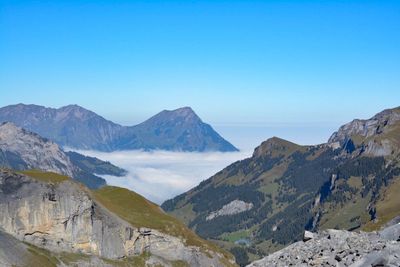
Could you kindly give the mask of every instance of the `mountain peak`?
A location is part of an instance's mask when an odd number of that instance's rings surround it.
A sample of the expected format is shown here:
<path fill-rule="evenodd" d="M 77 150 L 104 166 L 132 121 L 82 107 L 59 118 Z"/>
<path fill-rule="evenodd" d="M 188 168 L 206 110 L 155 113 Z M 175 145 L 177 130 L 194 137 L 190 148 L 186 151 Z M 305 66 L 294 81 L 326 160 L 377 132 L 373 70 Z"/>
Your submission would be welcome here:
<path fill-rule="evenodd" d="M 396 126 L 400 120 L 400 107 L 395 107 L 397 108 L 387 109 L 382 111 L 378 113 L 369 119 L 356 119 L 340 127 L 338 131 L 332 134 L 327 143 L 333 143 L 338 142 L 342 144 L 350 138 L 356 137 L 356 139 L 363 139 L 373 137 L 392 130 L 393 126 Z"/>
<path fill-rule="evenodd" d="M 177 109 L 171 110 L 164 110 L 160 112 L 144 122 L 142 124 L 146 125 L 149 124 L 156 124 L 163 123 L 161 124 L 169 123 L 173 122 L 174 124 L 176 123 L 180 124 L 184 122 L 187 123 L 202 123 L 202 121 L 199 116 L 195 113 L 191 107 L 182 107 Z"/>
<path fill-rule="evenodd" d="M 76 104 L 72 104 L 70 105 L 64 106 L 59 108 L 60 111 L 75 112 L 81 112 L 88 113 L 92 113 L 91 111 L 84 108 Z"/>
<path fill-rule="evenodd" d="M 187 107 L 183 107 L 173 110 L 165 110 L 156 115 L 166 115 L 172 117 L 180 117 L 190 119 L 200 119 L 196 113 L 195 113 L 191 107 L 185 106 Z"/>
<path fill-rule="evenodd" d="M 253 156 L 255 157 L 259 157 L 267 155 L 272 157 L 285 156 L 286 156 L 302 148 L 302 146 L 296 144 L 291 142 L 274 136 L 261 143 L 261 145 L 257 147 L 254 151 Z"/>
<path fill-rule="evenodd" d="M 69 105 L 59 108 L 58 111 L 58 118 L 60 119 L 64 119 L 64 118 L 72 115 L 74 117 L 81 120 L 88 119 L 92 117 L 97 116 L 95 113 L 80 106 L 75 104 L 71 104 L 73 105 Z"/>
<path fill-rule="evenodd" d="M 179 108 L 178 108 L 174 110 L 171 110 L 171 112 L 180 113 L 185 113 L 189 114 L 191 113 L 195 113 L 191 107 L 187 106 Z"/>

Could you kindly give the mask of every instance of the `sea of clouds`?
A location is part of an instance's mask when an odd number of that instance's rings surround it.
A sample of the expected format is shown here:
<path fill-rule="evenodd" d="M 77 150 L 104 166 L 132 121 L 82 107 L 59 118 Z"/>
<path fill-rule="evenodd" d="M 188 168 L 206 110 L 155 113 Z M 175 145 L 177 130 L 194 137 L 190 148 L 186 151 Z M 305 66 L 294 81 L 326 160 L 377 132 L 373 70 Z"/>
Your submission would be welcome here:
<path fill-rule="evenodd" d="M 197 185 L 202 181 L 210 177 L 230 164 L 236 161 L 250 156 L 252 151 L 242 152 L 230 152 L 226 153 L 218 152 L 207 152 L 203 153 L 185 152 L 153 151 L 149 152 L 136 150 L 130 151 L 104 152 L 81 150 L 74 150 L 80 153 L 89 156 L 96 157 L 102 160 L 107 161 L 128 171 L 127 175 L 123 177 L 118 177 L 107 175 L 100 175 L 106 180 L 109 185 L 124 187 L 134 191 L 142 195 L 153 202 L 160 204 L 164 201 L 185 192 Z"/>
<path fill-rule="evenodd" d="M 75 150 L 78 152 L 85 155 L 96 157 L 102 160 L 108 161 L 119 167 L 126 169 L 129 173 L 124 177 L 119 177 L 104 175 L 100 175 L 107 180 L 108 184 L 127 188 L 136 192 L 144 196 L 148 199 L 159 204 L 166 200 L 176 196 L 192 188 L 230 164 L 234 162 L 251 156 L 254 148 L 269 137 L 276 136 L 301 144 L 315 144 L 325 142 L 336 126 L 332 125 L 324 126 L 317 127 L 307 126 L 302 126 L 284 127 L 280 126 L 270 127 L 254 127 L 232 126 L 217 127 L 216 129 L 241 149 L 241 152 L 230 152 L 226 153 L 218 152 L 197 153 L 159 151 L 153 151 L 149 152 L 136 150 L 130 151 L 104 152 L 81 150 Z"/>

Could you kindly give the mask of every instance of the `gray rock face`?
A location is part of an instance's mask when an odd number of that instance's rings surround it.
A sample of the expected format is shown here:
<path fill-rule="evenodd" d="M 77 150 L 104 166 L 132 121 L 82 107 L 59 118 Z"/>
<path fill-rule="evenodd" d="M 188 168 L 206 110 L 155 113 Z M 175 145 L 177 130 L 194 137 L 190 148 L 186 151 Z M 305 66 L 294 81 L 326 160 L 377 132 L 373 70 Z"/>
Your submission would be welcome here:
<path fill-rule="evenodd" d="M 366 120 L 357 119 L 340 127 L 338 131 L 332 134 L 332 135 L 329 139 L 328 144 L 332 147 L 338 147 L 342 146 L 347 152 L 351 152 L 357 147 L 355 147 L 352 139 L 362 142 L 362 148 L 356 153 L 361 153 L 372 156 L 389 156 L 398 153 L 399 144 L 395 137 L 398 133 L 398 124 L 400 121 L 400 107 L 397 108 L 385 110 Z"/>
<path fill-rule="evenodd" d="M 2 153 L 15 155 L 15 157 L 19 157 L 21 164 L 25 165 L 25 169 L 33 169 L 38 168 L 42 170 L 54 172 L 66 175 L 72 177 L 76 169 L 71 162 L 68 156 L 60 149 L 58 145 L 35 134 L 27 132 L 23 129 L 16 126 L 12 123 L 5 123 L 0 126 L 0 149 Z M 12 168 L 19 169 L 18 166 L 14 166 L 13 161 L 10 161 Z"/>
<path fill-rule="evenodd" d="M 56 258 L 58 262 L 57 266 L 63 267 L 70 266 L 77 267 L 75 266 L 84 267 L 112 267 L 114 266 L 105 260 L 95 256 L 80 255 L 75 260 L 65 259 L 60 255 L 55 253 L 39 254 L 34 246 L 24 243 L 10 235 L 0 231 L 0 266 L 3 267 L 28 266 L 49 266 L 49 261 L 53 262 Z M 42 249 L 40 252 L 43 253 Z"/>
<path fill-rule="evenodd" d="M 313 233 L 309 231 L 305 231 L 303 237 L 303 241 L 305 242 L 314 238 L 315 238 L 315 237 L 314 233 Z"/>
<path fill-rule="evenodd" d="M 396 224 L 390 229 L 386 229 L 377 233 L 369 233 L 361 232 L 359 233 L 340 230 L 328 230 L 317 233 L 307 234 L 307 241 L 303 241 L 297 242 L 258 261 L 251 263 L 248 267 L 291 266 L 350 266 L 354 267 L 369 266 L 400 266 L 400 244 L 394 236 L 398 235 L 400 231 L 400 225 Z"/>
<path fill-rule="evenodd" d="M 206 218 L 207 222 L 208 221 L 220 216 L 232 215 L 240 213 L 249 210 L 253 208 L 253 203 L 247 203 L 243 201 L 239 200 L 234 200 L 229 203 L 225 205 L 219 210 L 213 212 L 208 216 Z"/>
<path fill-rule="evenodd" d="M 16 126 L 15 124 L 8 122 L 0 125 L 0 167 L 5 167 L 17 170 L 23 170 L 36 169 L 49 172 L 53 172 L 65 175 L 76 179 L 91 188 L 97 188 L 105 185 L 105 179 L 96 176 L 88 170 L 79 167 L 79 163 L 79 159 L 74 158 L 75 165 L 69 156 L 55 143 L 36 134 Z M 97 164 L 107 164 L 98 159 Z M 108 163 L 107 167 L 111 166 L 116 167 Z M 86 165 L 80 164 L 82 166 Z"/>
<path fill-rule="evenodd" d="M 82 149 L 90 149 L 104 151 L 139 149 L 151 150 L 158 149 L 184 151 L 238 151 L 235 147 L 224 139 L 209 125 L 203 122 L 190 107 L 186 107 L 170 111 L 164 110 L 143 123 L 130 127 L 122 126 L 107 120 L 93 112 L 76 105 L 65 106 L 58 109 L 48 108 L 42 106 L 18 104 L 0 108 L 0 122 L 12 122 L 19 126 L 39 134 L 54 141 L 59 145 Z"/>
<path fill-rule="evenodd" d="M 374 135 L 384 130 L 383 128 L 393 125 L 399 121 L 400 121 L 400 108 L 393 109 L 388 109 L 381 112 L 377 114 L 370 119 L 364 120 L 356 119 L 340 127 L 341 128 L 330 137 L 328 142 L 331 143 L 338 142 L 336 141 L 343 142 L 347 138 L 355 134 L 367 137 Z"/>
<path fill-rule="evenodd" d="M 332 135 L 329 139 L 328 143 L 333 143 L 337 142 L 344 143 L 346 139 L 347 139 L 354 135 L 359 135 L 365 137 L 369 137 L 383 132 L 389 127 L 397 123 L 400 119 L 400 108 L 393 109 L 388 109 L 381 112 L 369 119 L 365 120 L 356 119 L 340 127 L 338 131 L 332 134 Z"/>
<path fill-rule="evenodd" d="M 0 171 L 0 229 L 18 239 L 55 252 L 65 252 L 81 253 L 109 259 L 118 259 L 141 254 L 147 251 L 153 255 L 169 261 L 181 260 L 186 262 L 191 266 L 222 266 L 219 256 L 212 252 L 209 257 L 197 247 L 186 246 L 180 238 L 168 235 L 153 229 L 141 228 L 136 228 L 121 219 L 102 207 L 92 199 L 89 193 L 81 186 L 71 181 L 67 181 L 57 184 L 42 183 L 29 177 L 6 171 Z"/>

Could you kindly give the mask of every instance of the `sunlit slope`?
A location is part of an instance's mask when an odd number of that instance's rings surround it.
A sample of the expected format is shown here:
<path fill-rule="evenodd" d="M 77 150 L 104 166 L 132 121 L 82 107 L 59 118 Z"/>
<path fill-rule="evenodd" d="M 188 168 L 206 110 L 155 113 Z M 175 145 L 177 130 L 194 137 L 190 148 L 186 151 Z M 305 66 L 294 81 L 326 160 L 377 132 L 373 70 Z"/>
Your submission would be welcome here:
<path fill-rule="evenodd" d="M 384 110 L 369 120 L 356 120 L 342 127 L 333 135 L 328 143 L 314 146 L 302 146 L 274 137 L 264 142 L 255 149 L 252 157 L 236 162 L 232 164 L 191 190 L 163 204 L 163 209 L 185 222 L 201 236 L 211 240 L 228 249 L 232 249 L 236 256 L 240 258 L 240 263 L 260 257 L 295 241 L 300 240 L 305 229 L 315 230 L 323 228 L 357 229 L 373 223 L 381 225 L 395 216 L 400 214 L 398 208 L 399 204 L 398 199 L 394 193 L 399 184 L 400 120 L 400 109 Z M 232 206 L 239 200 L 247 204 Z"/>

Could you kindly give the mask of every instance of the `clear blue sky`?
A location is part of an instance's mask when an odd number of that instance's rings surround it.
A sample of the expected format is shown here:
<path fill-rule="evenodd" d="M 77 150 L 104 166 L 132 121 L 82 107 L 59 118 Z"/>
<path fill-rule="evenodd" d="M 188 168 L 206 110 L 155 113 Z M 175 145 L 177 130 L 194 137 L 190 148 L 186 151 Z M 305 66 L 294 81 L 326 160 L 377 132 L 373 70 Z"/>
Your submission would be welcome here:
<path fill-rule="evenodd" d="M 163 109 L 171 109 L 182 106 L 191 106 L 203 119 L 216 125 L 238 124 L 243 125 L 308 125 L 339 124 L 356 117 L 368 117 L 385 108 L 400 105 L 400 1 L 142 1 L 111 1 L 0 1 L 0 106 L 22 102 L 57 107 L 72 103 L 81 105 L 117 122 L 128 124 L 137 123 Z"/>

